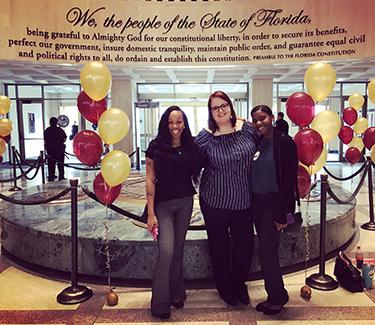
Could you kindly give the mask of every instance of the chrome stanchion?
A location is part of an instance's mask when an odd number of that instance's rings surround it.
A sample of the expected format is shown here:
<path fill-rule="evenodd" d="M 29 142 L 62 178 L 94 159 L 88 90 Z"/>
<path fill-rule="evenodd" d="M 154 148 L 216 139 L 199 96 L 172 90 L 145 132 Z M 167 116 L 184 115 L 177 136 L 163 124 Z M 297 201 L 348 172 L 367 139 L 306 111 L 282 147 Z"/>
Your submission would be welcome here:
<path fill-rule="evenodd" d="M 63 290 L 57 297 L 57 302 L 64 304 L 73 304 L 80 303 L 89 299 L 93 294 L 92 290 L 84 286 L 78 284 L 77 275 L 78 277 L 78 238 L 77 215 L 77 193 L 78 179 L 70 179 L 71 193 L 71 285 Z"/>
<path fill-rule="evenodd" d="M 17 186 L 17 181 L 16 176 L 17 178 L 16 171 L 16 157 L 15 146 L 12 146 L 12 150 L 13 164 L 13 187 L 8 190 L 11 191 L 18 191 L 22 190 L 22 188 Z"/>
<path fill-rule="evenodd" d="M 372 171 L 372 164 L 371 157 L 367 157 L 368 163 L 368 185 L 369 205 L 369 210 L 370 220 L 369 222 L 362 225 L 361 226 L 362 229 L 368 230 L 375 231 L 374 211 L 374 207 L 373 190 Z"/>
<path fill-rule="evenodd" d="M 136 167 L 139 172 L 141 168 L 141 160 L 140 153 L 140 149 L 138 146 L 136 149 Z"/>
<path fill-rule="evenodd" d="M 42 149 L 40 152 L 41 165 L 40 169 L 41 167 L 42 183 L 43 184 L 45 184 L 45 173 L 44 166 L 45 168 L 44 159 L 44 152 Z"/>
<path fill-rule="evenodd" d="M 330 276 L 325 273 L 325 247 L 326 225 L 326 201 L 327 197 L 328 177 L 325 173 L 324 175 L 321 175 L 321 190 L 320 213 L 320 256 L 319 273 L 313 274 L 306 279 L 306 284 L 311 287 L 320 290 L 326 290 L 324 291 L 334 290 L 338 288 L 338 283 Z"/>

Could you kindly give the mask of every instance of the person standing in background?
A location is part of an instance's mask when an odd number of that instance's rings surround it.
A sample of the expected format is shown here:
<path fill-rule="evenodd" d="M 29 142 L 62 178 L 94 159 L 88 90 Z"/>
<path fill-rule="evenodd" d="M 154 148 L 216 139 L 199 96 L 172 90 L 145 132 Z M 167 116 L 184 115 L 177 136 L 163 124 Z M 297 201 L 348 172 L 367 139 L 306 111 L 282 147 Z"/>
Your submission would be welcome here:
<path fill-rule="evenodd" d="M 252 108 L 251 115 L 254 125 L 259 131 L 261 135 L 261 139 L 253 165 L 251 182 L 252 192 L 252 213 L 258 238 L 258 255 L 264 280 L 267 299 L 256 306 L 256 310 L 267 315 L 272 315 L 280 312 L 289 299 L 287 290 L 285 289 L 279 262 L 279 244 L 280 234 L 287 225 L 287 213 L 294 213 L 296 200 L 295 195 L 295 190 L 297 178 L 298 162 L 296 146 L 292 138 L 276 129 L 272 125 L 274 117 L 270 108 L 265 105 L 259 105 Z"/>
<path fill-rule="evenodd" d="M 55 177 L 55 167 L 57 161 L 59 176 L 59 180 L 64 180 L 64 163 L 65 143 L 67 136 L 64 130 L 57 126 L 58 120 L 56 117 L 50 117 L 50 126 L 45 129 L 44 134 L 45 150 L 49 156 L 47 160 L 48 168 L 48 181 L 54 181 Z"/>
<path fill-rule="evenodd" d="M 74 136 L 78 133 L 78 125 L 77 125 L 75 120 L 73 126 L 72 124 L 71 135 L 69 136 L 69 140 L 73 140 Z"/>
<path fill-rule="evenodd" d="M 190 222 L 193 205 L 193 197 L 195 190 L 192 184 L 192 177 L 195 171 L 194 164 L 197 160 L 195 147 L 186 115 L 178 106 L 171 106 L 165 111 L 160 120 L 156 138 L 151 141 L 146 151 L 146 187 L 148 215 L 147 222 L 147 228 L 151 233 L 154 226 L 158 226 L 158 234 L 157 243 L 159 252 L 153 275 L 151 310 L 152 315 L 159 318 L 166 319 L 170 318 L 170 307 L 182 308 L 186 299 L 186 293 L 183 280 L 183 249 L 186 233 Z"/>
<path fill-rule="evenodd" d="M 250 181 L 252 161 L 259 137 L 257 130 L 247 121 L 237 119 L 232 103 L 228 95 L 221 91 L 216 91 L 208 99 L 208 129 L 203 129 L 197 136 L 195 140 L 201 164 L 204 168 L 199 189 L 201 210 L 204 217 L 208 238 L 209 248 L 217 290 L 220 296 L 227 304 L 236 305 L 238 301 L 245 305 L 249 304 L 249 296 L 245 282 L 249 271 L 252 258 L 254 234 L 251 213 L 251 196 Z"/>
<path fill-rule="evenodd" d="M 279 131 L 287 135 L 288 135 L 289 127 L 289 126 L 288 122 L 284 120 L 284 113 L 282 112 L 278 112 L 277 116 L 277 120 L 275 123 L 275 128 Z"/>

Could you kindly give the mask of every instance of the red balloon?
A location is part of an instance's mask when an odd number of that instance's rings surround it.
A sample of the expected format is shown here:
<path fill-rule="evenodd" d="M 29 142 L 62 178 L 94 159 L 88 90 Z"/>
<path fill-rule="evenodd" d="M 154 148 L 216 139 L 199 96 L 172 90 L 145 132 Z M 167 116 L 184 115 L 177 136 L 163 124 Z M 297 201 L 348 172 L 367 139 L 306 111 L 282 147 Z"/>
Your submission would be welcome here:
<path fill-rule="evenodd" d="M 310 190 L 311 184 L 311 179 L 310 175 L 307 170 L 303 166 L 299 165 L 298 168 L 297 177 L 299 196 L 302 198 L 306 197 L 308 194 Z"/>
<path fill-rule="evenodd" d="M 315 105 L 314 101 L 311 96 L 303 92 L 297 92 L 289 96 L 286 103 L 286 111 L 289 118 L 293 123 L 301 127 L 306 126 L 310 124 L 314 117 L 315 111 Z"/>
<path fill-rule="evenodd" d="M 347 107 L 349 108 L 345 108 L 343 112 L 343 119 L 345 123 L 351 126 L 354 125 L 357 120 L 358 116 L 357 110 L 351 107 Z"/>
<path fill-rule="evenodd" d="M 101 173 L 99 173 L 95 178 L 93 184 L 93 188 L 96 195 L 100 202 L 101 202 L 106 205 L 109 205 L 113 203 L 119 195 L 121 191 L 122 186 L 121 184 L 113 187 L 109 186 L 104 180 Z"/>
<path fill-rule="evenodd" d="M 352 140 L 354 135 L 354 132 L 351 127 L 347 126 L 342 126 L 339 132 L 338 136 L 341 141 L 345 144 L 349 144 Z"/>
<path fill-rule="evenodd" d="M 357 163 L 360 159 L 362 155 L 358 148 L 354 147 L 349 147 L 351 148 L 348 148 L 345 154 L 345 157 L 347 161 L 351 164 L 353 164 Z"/>
<path fill-rule="evenodd" d="M 0 163 L 4 162 L 3 161 L 3 156 L 0 156 Z"/>
<path fill-rule="evenodd" d="M 363 142 L 365 146 L 368 150 L 371 150 L 372 147 L 375 143 L 375 127 L 368 127 L 363 134 Z"/>
<path fill-rule="evenodd" d="M 93 123 L 97 124 L 99 119 L 101 115 L 106 109 L 107 105 L 106 98 L 103 98 L 103 99 L 99 101 L 95 101 L 88 96 L 83 90 L 79 95 L 77 99 L 77 104 L 79 112 L 88 120 Z"/>
<path fill-rule="evenodd" d="M 309 166 L 315 162 L 319 157 L 323 149 L 323 141 L 321 135 L 316 131 L 312 129 L 309 128 L 300 130 L 295 136 L 294 138 L 297 148 L 297 152 L 299 161 L 305 165 Z"/>
<path fill-rule="evenodd" d="M 0 138 L 2 138 L 6 143 L 10 143 L 9 142 L 11 139 L 11 135 L 10 134 L 6 136 L 0 136 Z"/>
<path fill-rule="evenodd" d="M 93 131 L 88 130 L 84 130 L 77 133 L 73 139 L 73 151 L 76 157 L 84 164 L 90 166 L 95 166 L 100 159 L 102 153 L 103 147 L 102 141 L 99 135 Z"/>

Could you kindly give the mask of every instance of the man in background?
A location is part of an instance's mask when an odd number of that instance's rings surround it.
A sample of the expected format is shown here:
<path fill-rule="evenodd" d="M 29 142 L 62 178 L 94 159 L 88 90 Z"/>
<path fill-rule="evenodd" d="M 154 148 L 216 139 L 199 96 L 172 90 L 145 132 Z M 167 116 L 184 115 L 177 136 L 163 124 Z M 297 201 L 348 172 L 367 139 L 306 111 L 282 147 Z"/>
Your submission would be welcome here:
<path fill-rule="evenodd" d="M 282 112 L 278 112 L 277 116 L 277 120 L 275 123 L 275 128 L 279 131 L 284 133 L 284 134 L 288 135 L 289 126 L 288 122 L 284 120 L 284 113 Z"/>
<path fill-rule="evenodd" d="M 58 119 L 55 117 L 50 117 L 50 126 L 44 131 L 44 135 L 45 147 L 46 151 L 49 156 L 47 161 L 48 167 L 48 181 L 54 181 L 55 177 L 55 171 L 56 161 L 58 165 L 59 180 L 64 180 L 64 163 L 65 143 L 67 136 L 64 130 L 57 126 Z"/>

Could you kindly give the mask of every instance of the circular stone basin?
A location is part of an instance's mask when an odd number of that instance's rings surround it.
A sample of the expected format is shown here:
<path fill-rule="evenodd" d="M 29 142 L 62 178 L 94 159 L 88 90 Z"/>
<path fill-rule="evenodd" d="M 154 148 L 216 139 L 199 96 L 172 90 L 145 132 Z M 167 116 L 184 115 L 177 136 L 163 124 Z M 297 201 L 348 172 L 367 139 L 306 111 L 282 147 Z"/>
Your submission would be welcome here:
<path fill-rule="evenodd" d="M 107 237 L 111 259 L 111 278 L 147 280 L 152 279 L 152 271 L 158 254 L 157 244 L 141 224 L 137 225 L 130 219 L 107 208 L 79 191 L 78 212 L 78 268 L 80 274 L 107 277 L 105 246 Z M 0 204 L 2 249 L 23 261 L 54 270 L 70 272 L 71 259 L 71 210 L 69 197 L 59 202 L 31 206 L 15 205 L 4 201 Z M 301 210 L 304 220 L 303 226 L 299 231 L 282 234 L 280 244 L 280 263 L 284 270 L 297 265 L 303 269 L 306 253 L 305 228 L 309 223 L 308 232 L 310 259 L 315 259 L 319 256 L 320 202 L 302 202 Z M 347 244 L 353 237 L 356 231 L 355 220 L 355 200 L 347 204 L 338 204 L 331 199 L 327 201 L 326 247 L 327 254 Z M 184 278 L 189 279 L 208 279 L 213 277 L 208 248 L 206 230 L 188 230 L 184 251 Z M 129 178 L 120 196 L 114 203 L 121 208 L 137 215 L 141 215 L 145 204 L 144 189 L 144 176 L 140 174 Z M 68 186 L 68 182 L 53 182 L 31 188 L 11 194 L 13 198 L 19 199 L 44 197 L 55 194 Z M 199 208 L 199 202 L 195 200 L 191 229 L 196 225 L 202 227 L 203 221 Z M 260 269 L 258 260 L 255 254 L 248 278 L 254 278 Z M 335 193 L 341 198 L 349 197 L 352 193 L 332 185 Z M 255 253 L 257 248 L 257 237 L 255 237 Z M 136 188 L 142 189 L 142 194 Z"/>

